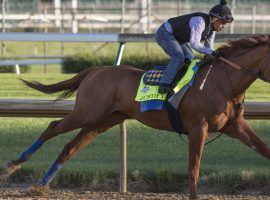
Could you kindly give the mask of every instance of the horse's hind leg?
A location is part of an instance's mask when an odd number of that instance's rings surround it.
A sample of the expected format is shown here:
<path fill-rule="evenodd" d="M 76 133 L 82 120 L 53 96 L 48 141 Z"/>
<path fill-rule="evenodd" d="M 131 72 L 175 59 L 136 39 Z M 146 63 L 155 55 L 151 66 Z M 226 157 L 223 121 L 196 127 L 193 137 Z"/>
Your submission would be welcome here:
<path fill-rule="evenodd" d="M 267 158 L 270 159 L 270 148 L 265 144 L 256 136 L 254 131 L 246 121 L 241 117 L 242 118 L 238 118 L 235 123 L 230 126 L 226 129 L 225 128 L 224 133 L 231 137 L 239 139 L 242 142 L 251 148 L 257 151 L 258 153 Z"/>
<path fill-rule="evenodd" d="M 98 132 L 96 131 L 87 131 L 87 128 L 83 128 L 76 137 L 65 146 L 62 152 L 57 159 L 46 173 L 41 180 L 40 179 L 39 185 L 49 185 L 57 171 L 63 166 L 64 162 L 65 162 L 74 156 L 75 154 L 88 145 L 93 141 L 98 134 Z"/>
<path fill-rule="evenodd" d="M 21 164 L 26 161 L 30 159 L 30 158 L 44 143 L 45 142 L 53 137 L 57 136 L 57 135 L 65 133 L 74 130 L 83 126 L 83 120 L 81 120 L 81 118 L 76 115 L 72 114 L 61 120 L 51 122 L 48 127 L 41 135 L 37 141 L 33 143 L 30 147 L 19 156 L 19 158 L 8 163 L 6 168 L 4 172 L 2 173 L 0 178 L 4 180 L 6 179 L 13 173 L 19 169 Z"/>
<path fill-rule="evenodd" d="M 69 160 L 76 155 L 79 151 L 87 146 L 95 139 L 97 135 L 107 130 L 113 126 L 122 122 L 122 121 L 127 117 L 118 113 L 117 114 L 113 114 L 108 117 L 103 121 L 96 126 L 95 127 L 91 126 L 83 128 L 76 137 L 72 140 L 66 145 L 61 153 L 41 180 L 39 184 L 44 186 L 49 185 L 57 171 L 63 166 L 63 164 Z"/>

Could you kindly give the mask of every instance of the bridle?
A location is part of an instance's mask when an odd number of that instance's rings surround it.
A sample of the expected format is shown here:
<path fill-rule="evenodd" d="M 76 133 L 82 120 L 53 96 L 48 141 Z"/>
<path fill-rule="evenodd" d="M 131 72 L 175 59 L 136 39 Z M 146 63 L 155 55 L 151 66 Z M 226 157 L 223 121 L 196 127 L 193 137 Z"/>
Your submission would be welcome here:
<path fill-rule="evenodd" d="M 247 74 L 254 77 L 255 78 L 257 78 L 268 83 L 270 83 L 270 79 L 268 79 L 261 74 L 259 73 L 254 73 L 254 72 L 239 65 L 225 58 L 220 56 L 218 59 L 220 59 L 220 60 L 234 68 Z M 266 62 L 265 66 L 263 68 L 263 72 L 264 70 L 265 69 L 268 62 Z M 270 57 L 270 56 L 269 54 L 267 61 L 268 61 Z"/>

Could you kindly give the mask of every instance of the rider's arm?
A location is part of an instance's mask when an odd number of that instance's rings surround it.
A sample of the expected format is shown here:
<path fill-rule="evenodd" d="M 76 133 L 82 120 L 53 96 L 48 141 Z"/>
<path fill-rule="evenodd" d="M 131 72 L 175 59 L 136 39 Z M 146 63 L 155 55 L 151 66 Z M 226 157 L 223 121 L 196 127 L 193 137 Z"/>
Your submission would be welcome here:
<path fill-rule="evenodd" d="M 212 49 L 213 51 L 214 49 L 214 43 L 215 33 L 217 32 L 213 32 L 210 38 L 207 38 L 204 43 L 204 47 L 205 46 Z"/>
<path fill-rule="evenodd" d="M 203 17 L 197 16 L 198 17 L 193 17 L 190 19 L 189 26 L 191 30 L 190 39 L 190 47 L 195 50 L 201 53 L 206 54 L 211 54 L 213 50 L 210 48 L 205 46 L 200 42 L 202 33 L 204 31 L 205 27 L 205 23 Z"/>

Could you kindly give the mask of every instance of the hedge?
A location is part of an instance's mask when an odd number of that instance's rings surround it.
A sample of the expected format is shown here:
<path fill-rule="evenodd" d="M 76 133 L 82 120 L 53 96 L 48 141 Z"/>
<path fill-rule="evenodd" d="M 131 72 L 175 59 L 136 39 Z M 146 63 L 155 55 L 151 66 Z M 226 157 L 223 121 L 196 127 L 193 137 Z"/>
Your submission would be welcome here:
<path fill-rule="evenodd" d="M 111 56 L 96 56 L 88 54 L 76 54 L 76 55 L 65 58 L 62 65 L 62 72 L 65 73 L 77 73 L 85 69 L 86 68 L 96 66 L 113 66 L 113 65 L 115 61 L 115 57 Z M 169 60 L 168 58 L 162 57 L 155 55 L 149 55 L 141 56 L 133 55 L 123 56 L 121 63 L 127 65 L 131 65 L 137 68 L 145 69 L 146 70 L 151 68 L 155 66 L 163 66 L 167 64 Z"/>
<path fill-rule="evenodd" d="M 14 73 L 15 71 L 15 66 L 1 66 L 0 69 L 0 73 Z M 25 73 L 30 71 L 30 66 L 26 65 L 20 65 L 20 73 Z"/>

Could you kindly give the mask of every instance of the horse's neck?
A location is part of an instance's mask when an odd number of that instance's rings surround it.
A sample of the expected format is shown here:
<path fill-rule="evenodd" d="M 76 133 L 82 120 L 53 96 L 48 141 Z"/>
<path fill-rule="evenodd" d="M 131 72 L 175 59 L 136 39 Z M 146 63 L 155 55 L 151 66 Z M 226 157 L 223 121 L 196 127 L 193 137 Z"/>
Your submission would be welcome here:
<path fill-rule="evenodd" d="M 256 79 L 256 77 L 255 76 L 240 70 L 238 70 L 227 64 L 223 66 L 225 67 L 230 71 L 229 74 L 232 87 L 233 96 L 237 96 L 245 92 Z M 243 56 L 243 57 L 238 59 L 238 60 L 231 59 L 229 58 L 231 61 L 237 64 L 243 68 L 253 73 L 254 74 L 258 74 L 263 63 L 261 60 L 255 57 Z"/>
<path fill-rule="evenodd" d="M 238 95 L 246 91 L 250 86 L 256 79 L 256 78 L 255 74 L 259 74 L 259 73 L 267 63 L 266 57 L 268 50 L 269 52 L 269 47 L 264 45 L 263 46 L 259 46 L 255 48 L 253 48 L 246 53 L 245 53 L 240 56 L 234 56 L 228 57 L 228 60 L 253 73 L 254 75 L 241 71 L 231 67 L 230 65 L 226 65 L 226 67 L 231 68 L 231 72 L 230 75 L 233 87 L 234 93 L 234 95 Z"/>
<path fill-rule="evenodd" d="M 256 78 L 243 72 L 238 70 L 234 70 L 230 75 L 233 87 L 232 88 L 233 97 L 237 96 L 245 92 L 256 79 Z"/>
<path fill-rule="evenodd" d="M 213 72 L 210 72 L 214 75 L 209 76 L 209 86 L 213 92 L 217 92 L 222 94 L 227 97 L 226 98 L 231 100 L 238 97 L 242 95 L 246 90 L 255 80 L 254 78 L 242 72 L 235 69 L 221 61 L 216 62 L 212 63 L 213 67 Z M 201 77 L 205 79 L 208 69 L 209 71 L 209 66 L 204 66 L 205 69 L 201 71 Z M 236 63 L 240 65 L 242 63 Z"/>

